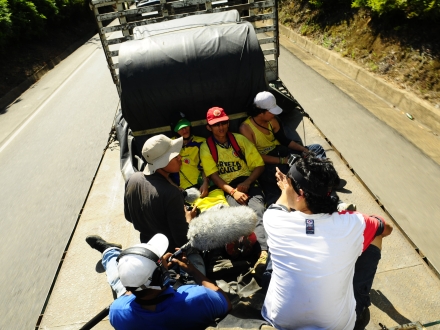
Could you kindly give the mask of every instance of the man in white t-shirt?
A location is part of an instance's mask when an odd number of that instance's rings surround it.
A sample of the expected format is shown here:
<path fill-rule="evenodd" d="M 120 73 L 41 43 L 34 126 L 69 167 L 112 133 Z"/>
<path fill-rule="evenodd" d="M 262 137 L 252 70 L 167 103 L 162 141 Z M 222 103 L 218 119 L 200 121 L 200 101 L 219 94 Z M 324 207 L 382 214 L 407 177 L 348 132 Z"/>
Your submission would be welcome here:
<path fill-rule="evenodd" d="M 337 174 L 330 160 L 307 156 L 298 160 L 291 166 L 287 176 L 278 171 L 276 175 L 282 193 L 276 204 L 272 205 L 265 213 L 263 219 L 268 238 L 268 243 L 273 271 L 262 311 L 263 317 L 278 329 L 347 329 L 351 330 L 362 322 L 370 304 L 369 293 L 380 257 L 381 239 L 390 234 L 393 228 L 380 217 L 345 211 L 337 212 L 338 197 L 331 197 L 331 188 L 337 178 Z"/>

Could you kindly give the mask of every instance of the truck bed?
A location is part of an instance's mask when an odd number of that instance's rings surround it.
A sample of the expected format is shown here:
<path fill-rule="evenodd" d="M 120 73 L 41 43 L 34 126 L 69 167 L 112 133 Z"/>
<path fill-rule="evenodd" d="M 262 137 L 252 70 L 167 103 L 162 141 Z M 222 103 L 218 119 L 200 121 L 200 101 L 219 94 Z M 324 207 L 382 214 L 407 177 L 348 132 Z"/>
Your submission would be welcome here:
<path fill-rule="evenodd" d="M 139 242 L 139 235 L 125 219 L 123 213 L 124 180 L 120 174 L 119 163 L 119 144 L 114 141 L 106 151 L 86 203 L 60 271 L 39 329 L 78 329 L 114 300 L 113 296 L 100 263 L 100 254 L 89 247 L 85 241 L 86 235 L 97 234 L 110 241 L 121 243 L 124 248 Z M 432 311 L 427 304 L 432 298 L 440 296 L 440 287 L 439 283 L 400 231 L 396 227 L 393 234 L 384 241 L 383 253 L 372 291 L 373 301 L 381 301 L 377 299 L 385 293 L 392 302 L 390 306 L 372 306 L 372 318 L 368 329 L 379 329 L 378 322 L 389 326 L 397 326 L 397 322 L 408 309 L 417 308 L 432 322 L 433 316 L 426 315 Z M 309 120 L 305 119 L 306 140 L 310 143 L 320 143 L 326 149 L 338 172 L 347 182 L 346 189 L 350 192 L 338 194 L 347 202 L 355 202 L 364 213 L 384 216 L 386 220 L 392 222 L 367 191 L 323 138 Z M 234 299 L 235 308 L 231 314 L 241 321 L 258 316 L 263 297 L 258 293 L 253 296 L 242 300 Z M 95 329 L 112 329 L 107 317 L 97 325 Z M 236 327 L 236 329 L 257 329 L 250 326 Z M 302 129 L 298 129 L 299 136 L 303 136 Z"/>

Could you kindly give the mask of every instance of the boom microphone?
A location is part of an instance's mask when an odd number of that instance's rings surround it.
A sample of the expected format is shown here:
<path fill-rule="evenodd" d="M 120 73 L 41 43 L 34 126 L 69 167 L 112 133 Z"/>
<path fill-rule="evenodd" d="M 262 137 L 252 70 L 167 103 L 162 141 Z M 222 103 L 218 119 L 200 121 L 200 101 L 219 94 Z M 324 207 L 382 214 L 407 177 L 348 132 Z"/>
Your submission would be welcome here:
<path fill-rule="evenodd" d="M 249 206 L 239 206 L 235 207 L 225 207 L 220 209 L 208 210 L 190 221 L 187 237 L 191 246 L 201 251 L 214 249 L 236 240 L 243 236 L 250 235 L 256 227 L 257 217 L 256 213 Z"/>
<path fill-rule="evenodd" d="M 187 233 L 188 242 L 175 252 L 168 258 L 169 263 L 174 258 L 178 258 L 183 252 L 192 247 L 196 248 L 201 251 L 214 249 L 236 240 L 243 236 L 248 236 L 253 232 L 256 226 L 257 216 L 255 212 L 250 208 L 246 206 L 228 207 L 216 207 L 221 204 L 218 204 L 192 220 L 189 225 L 189 229 Z"/>
<path fill-rule="evenodd" d="M 199 190 L 195 188 L 190 188 L 188 189 L 187 189 L 182 192 L 184 197 L 185 201 L 190 204 L 194 203 L 200 196 L 201 194 Z"/>

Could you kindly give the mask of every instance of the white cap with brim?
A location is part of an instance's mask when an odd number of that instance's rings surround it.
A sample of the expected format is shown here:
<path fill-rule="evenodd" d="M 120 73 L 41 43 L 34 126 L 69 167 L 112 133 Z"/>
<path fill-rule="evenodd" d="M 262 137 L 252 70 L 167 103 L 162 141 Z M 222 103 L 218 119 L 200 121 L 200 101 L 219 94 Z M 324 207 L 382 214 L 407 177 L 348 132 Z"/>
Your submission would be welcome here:
<path fill-rule="evenodd" d="M 120 281 L 125 287 L 136 288 L 140 287 L 160 290 L 162 288 L 158 286 L 148 286 L 151 282 L 153 273 L 157 267 L 155 262 L 141 255 L 129 254 L 121 258 L 118 263 L 118 270 Z M 138 244 L 134 246 L 138 247 L 142 247 L 149 250 L 161 258 L 167 250 L 169 242 L 166 236 L 162 234 L 156 234 L 148 243 Z"/>
<path fill-rule="evenodd" d="M 153 137 L 147 140 L 144 145 L 142 150 L 142 154 L 145 159 L 147 163 L 144 169 L 143 173 L 149 175 L 154 173 L 158 169 L 166 167 L 171 160 L 175 157 L 179 155 L 183 144 L 183 137 L 173 140 L 162 134 Z"/>
<path fill-rule="evenodd" d="M 276 100 L 273 94 L 269 93 L 271 92 L 264 91 L 257 94 L 254 100 L 254 103 L 258 108 L 267 110 L 272 113 L 272 114 L 277 115 L 281 114 L 283 110 L 276 104 Z"/>

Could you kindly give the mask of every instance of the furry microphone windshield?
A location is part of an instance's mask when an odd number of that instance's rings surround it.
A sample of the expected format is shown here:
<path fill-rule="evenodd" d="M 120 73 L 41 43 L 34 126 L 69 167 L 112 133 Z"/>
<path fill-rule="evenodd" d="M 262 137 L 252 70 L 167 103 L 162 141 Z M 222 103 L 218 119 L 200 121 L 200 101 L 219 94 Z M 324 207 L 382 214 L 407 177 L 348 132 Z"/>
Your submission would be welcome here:
<path fill-rule="evenodd" d="M 190 188 L 183 191 L 183 195 L 186 202 L 190 204 L 194 203 L 200 196 L 201 194 L 199 190 L 195 188 Z"/>
<path fill-rule="evenodd" d="M 190 244 L 201 251 L 205 250 L 209 250 L 223 246 L 228 243 L 238 239 L 242 236 L 250 235 L 254 230 L 256 225 L 257 219 L 256 213 L 250 208 L 246 206 L 238 206 L 236 207 L 225 207 L 220 209 L 208 210 L 192 220 L 189 225 L 189 229 L 187 235 Z"/>

